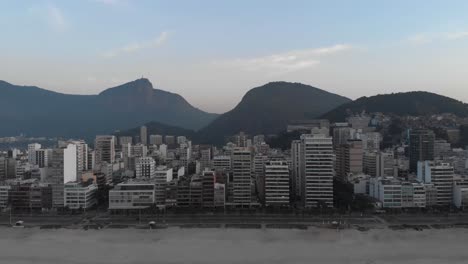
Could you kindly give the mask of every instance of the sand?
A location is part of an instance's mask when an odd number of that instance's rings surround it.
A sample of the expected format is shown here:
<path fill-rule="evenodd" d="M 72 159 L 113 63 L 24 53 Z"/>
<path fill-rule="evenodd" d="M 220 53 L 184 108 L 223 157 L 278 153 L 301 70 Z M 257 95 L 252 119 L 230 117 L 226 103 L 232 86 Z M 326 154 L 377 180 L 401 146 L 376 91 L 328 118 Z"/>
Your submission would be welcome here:
<path fill-rule="evenodd" d="M 202 264 L 237 263 L 241 264 L 258 263 L 278 264 L 291 263 L 363 263 L 367 264 L 396 263 L 428 264 L 437 263 L 468 263 L 468 230 L 462 229 L 428 230 L 420 231 L 394 231 L 386 229 L 362 232 L 355 230 L 340 231 L 324 229 L 294 230 L 278 230 L 272 229 L 250 230 L 226 229 L 185 229 L 173 228 L 158 230 L 114 229 L 94 230 L 90 231 L 61 229 L 55 230 L 43 230 L 35 228 L 18 229 L 0 228 L 0 263 L 17 264 L 29 263 L 40 264 L 78 264 L 133 263 L 137 264 L 156 263 L 198 263 Z"/>

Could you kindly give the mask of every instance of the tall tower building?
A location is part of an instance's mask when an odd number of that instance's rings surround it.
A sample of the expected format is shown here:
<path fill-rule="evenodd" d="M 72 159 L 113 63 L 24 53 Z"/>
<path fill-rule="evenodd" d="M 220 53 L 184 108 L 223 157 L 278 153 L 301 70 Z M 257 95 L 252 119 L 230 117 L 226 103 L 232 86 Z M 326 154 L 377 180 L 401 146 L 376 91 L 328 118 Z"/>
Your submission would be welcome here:
<path fill-rule="evenodd" d="M 324 134 L 306 134 L 301 136 L 301 170 L 302 190 L 303 196 L 302 198 L 304 207 L 317 207 L 322 206 L 333 207 L 333 161 L 334 157 L 333 148 L 333 142 L 332 138 Z"/>
<path fill-rule="evenodd" d="M 95 142 L 95 164 L 100 164 L 104 162 L 106 162 L 109 164 L 113 164 L 115 161 L 115 137 L 111 135 L 101 135 L 96 137 Z"/>
<path fill-rule="evenodd" d="M 264 185 L 265 205 L 268 206 L 289 206 L 290 202 L 290 171 L 288 166 L 285 161 L 268 161 L 265 166 L 265 181 Z"/>
<path fill-rule="evenodd" d="M 36 158 L 35 159 L 36 150 L 37 150 L 41 149 L 41 145 L 37 143 L 33 143 L 28 145 L 28 162 L 31 164 L 35 164 Z"/>
<path fill-rule="evenodd" d="M 211 146 L 207 147 L 205 147 L 202 149 L 200 151 L 201 156 L 200 161 L 200 170 L 203 171 L 206 169 L 211 169 L 212 167 L 212 155 Z"/>
<path fill-rule="evenodd" d="M 233 182 L 233 201 L 236 205 L 245 206 L 249 206 L 251 203 L 251 165 L 252 161 L 251 152 L 248 148 L 235 148 L 232 153 L 232 157 L 231 158 L 232 162 Z"/>
<path fill-rule="evenodd" d="M 430 161 L 434 159 L 434 147 L 435 135 L 432 130 L 425 130 L 419 129 L 421 130 L 411 130 L 409 138 L 409 145 L 410 167 L 410 172 L 417 172 L 418 161 Z"/>
<path fill-rule="evenodd" d="M 302 196 L 301 191 L 302 191 L 301 184 L 301 167 L 300 163 L 301 159 L 300 157 L 301 141 L 299 140 L 293 140 L 291 144 L 291 161 L 292 167 L 291 165 L 292 179 L 292 189 L 293 193 L 291 195 L 294 201 L 297 198 Z"/>
<path fill-rule="evenodd" d="M 144 146 L 148 145 L 147 142 L 148 144 L 148 140 L 147 127 L 145 126 L 141 126 L 140 131 L 140 138 L 141 144 L 146 145 Z"/>
<path fill-rule="evenodd" d="M 64 205 L 64 185 L 65 181 L 64 172 L 64 149 L 52 149 L 49 165 L 49 175 L 48 182 L 51 183 L 52 189 L 52 206 L 55 208 L 62 208 Z"/>
<path fill-rule="evenodd" d="M 346 144 L 343 144 L 336 147 L 336 164 L 335 162 L 336 168 L 336 176 L 340 179 L 346 181 L 348 173 L 358 174 L 363 172 L 363 146 L 361 140 L 348 140 Z"/>
<path fill-rule="evenodd" d="M 78 164 L 77 145 L 73 144 L 68 144 L 66 148 L 63 151 L 63 166 L 64 170 L 63 173 L 64 179 L 64 183 L 77 181 L 78 179 Z"/>

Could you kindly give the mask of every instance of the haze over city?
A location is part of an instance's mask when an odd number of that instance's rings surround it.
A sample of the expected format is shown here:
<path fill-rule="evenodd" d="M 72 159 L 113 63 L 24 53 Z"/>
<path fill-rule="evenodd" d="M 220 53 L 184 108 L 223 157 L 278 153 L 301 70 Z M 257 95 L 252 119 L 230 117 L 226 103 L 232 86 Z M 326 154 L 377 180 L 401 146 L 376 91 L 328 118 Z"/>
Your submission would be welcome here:
<path fill-rule="evenodd" d="M 273 81 L 301 82 L 354 99 L 363 96 L 413 90 L 425 90 L 468 101 L 466 71 L 468 64 L 468 22 L 466 16 L 468 1 L 394 1 L 386 2 L 364 1 L 296 1 L 292 3 L 281 1 L 206 1 L 202 3 L 191 1 L 146 1 L 112 0 L 52 1 L 0 1 L 0 25 L 2 29 L 2 40 L 0 44 L 0 79 L 21 85 L 34 85 L 59 92 L 74 94 L 96 94 L 106 89 L 144 76 L 152 81 L 155 87 L 182 95 L 195 106 L 209 112 L 222 113 L 232 109 L 249 89 Z"/>

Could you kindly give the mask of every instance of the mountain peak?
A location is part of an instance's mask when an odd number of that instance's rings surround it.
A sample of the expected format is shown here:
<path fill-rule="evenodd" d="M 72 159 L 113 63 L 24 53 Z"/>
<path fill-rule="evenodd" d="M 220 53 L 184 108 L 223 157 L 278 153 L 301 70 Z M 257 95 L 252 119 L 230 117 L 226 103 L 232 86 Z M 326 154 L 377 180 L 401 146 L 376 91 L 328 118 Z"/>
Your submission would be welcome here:
<path fill-rule="evenodd" d="M 147 95 L 152 93 L 153 91 L 153 86 L 151 82 L 147 79 L 145 78 L 141 78 L 115 87 L 109 88 L 99 94 L 100 95 L 115 95 L 142 94 Z"/>

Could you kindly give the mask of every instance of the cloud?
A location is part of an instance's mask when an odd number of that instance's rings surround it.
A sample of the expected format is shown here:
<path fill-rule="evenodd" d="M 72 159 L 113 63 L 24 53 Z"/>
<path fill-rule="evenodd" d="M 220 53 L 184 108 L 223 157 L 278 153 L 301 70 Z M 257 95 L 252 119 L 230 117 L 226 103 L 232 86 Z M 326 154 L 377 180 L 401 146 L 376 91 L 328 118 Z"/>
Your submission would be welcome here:
<path fill-rule="evenodd" d="M 461 31 L 459 32 L 447 33 L 446 37 L 449 39 L 454 40 L 455 40 L 463 38 L 468 37 L 468 31 Z"/>
<path fill-rule="evenodd" d="M 30 6 L 27 10 L 28 15 L 33 19 L 38 21 L 34 22 L 40 22 L 45 24 L 53 30 L 61 32 L 66 30 L 68 27 L 68 23 L 66 18 L 61 9 L 57 6 L 51 3 L 46 3 L 48 4 L 43 4 Z"/>
<path fill-rule="evenodd" d="M 236 67 L 248 71 L 266 71 L 271 74 L 282 74 L 313 67 L 320 64 L 320 57 L 326 56 L 352 49 L 352 46 L 343 44 L 339 44 L 328 47 L 316 48 L 290 51 L 261 57 L 251 58 L 244 58 L 222 61 L 215 61 L 214 64 L 221 66 Z"/>
<path fill-rule="evenodd" d="M 169 33 L 166 31 L 164 31 L 157 37 L 155 39 L 143 42 L 134 42 L 124 46 L 120 48 L 115 49 L 102 53 L 103 58 L 104 57 L 111 58 L 119 56 L 119 55 L 133 53 L 146 49 L 158 47 L 162 45 L 167 41 L 169 37 Z"/>
<path fill-rule="evenodd" d="M 411 44 L 414 45 L 420 45 L 429 43 L 433 41 L 433 37 L 428 36 L 427 34 L 420 33 L 412 36 L 408 37 L 406 41 Z"/>
<path fill-rule="evenodd" d="M 431 43 L 435 41 L 443 41 L 460 40 L 460 39 L 468 37 L 468 31 L 458 31 L 456 32 L 450 32 L 428 33 L 419 33 L 411 36 L 407 38 L 404 42 L 414 45 L 420 45 L 427 44 Z"/>
<path fill-rule="evenodd" d="M 102 4 L 111 6 L 119 4 L 123 1 L 121 0 L 92 0 L 94 1 Z"/>
<path fill-rule="evenodd" d="M 49 4 L 47 8 L 47 19 L 50 25 L 55 29 L 59 31 L 64 31 L 67 27 L 67 23 L 63 14 L 63 13 L 60 8 L 51 4 Z"/>

